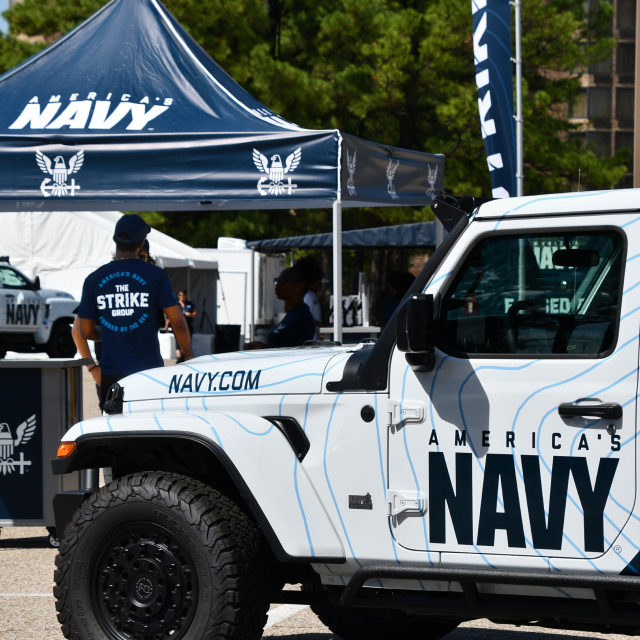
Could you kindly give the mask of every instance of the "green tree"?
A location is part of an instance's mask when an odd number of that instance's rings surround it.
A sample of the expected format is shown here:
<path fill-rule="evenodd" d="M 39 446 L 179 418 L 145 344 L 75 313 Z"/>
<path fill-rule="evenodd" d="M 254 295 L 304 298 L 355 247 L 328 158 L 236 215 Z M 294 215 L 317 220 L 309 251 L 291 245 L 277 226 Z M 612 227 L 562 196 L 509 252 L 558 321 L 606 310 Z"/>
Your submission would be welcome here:
<path fill-rule="evenodd" d="M 308 128 L 335 128 L 382 143 L 446 155 L 445 187 L 448 193 L 490 195 L 490 182 L 480 130 L 473 62 L 471 16 L 468 0 L 202 0 L 165 0 L 166 6 L 210 55 L 253 95 L 286 118 Z M 601 159 L 569 135 L 576 127 L 567 120 L 567 106 L 578 98 L 580 74 L 592 63 L 609 55 L 614 43 L 610 35 L 611 5 L 602 0 L 587 15 L 582 0 L 529 0 L 523 7 L 523 49 L 525 88 L 525 193 L 567 191 L 581 168 L 584 181 L 596 187 L 612 187 L 625 175 L 628 153 Z M 305 211 L 148 214 L 152 224 L 194 245 L 212 246 L 220 234 L 254 238 L 328 231 L 331 227 L 330 211 Z M 5 14 L 10 26 L 10 35 L 0 41 L 0 68 L 7 69 L 66 32 L 103 5 L 105 0 L 24 0 Z M 346 229 L 429 219 L 431 211 L 387 208 L 347 212 L 344 224 Z"/>

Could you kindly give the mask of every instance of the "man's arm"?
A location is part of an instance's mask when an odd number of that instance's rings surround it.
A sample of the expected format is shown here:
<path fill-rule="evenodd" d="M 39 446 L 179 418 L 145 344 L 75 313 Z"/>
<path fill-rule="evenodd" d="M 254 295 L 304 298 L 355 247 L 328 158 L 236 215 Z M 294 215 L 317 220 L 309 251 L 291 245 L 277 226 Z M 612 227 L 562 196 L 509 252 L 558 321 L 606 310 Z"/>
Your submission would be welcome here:
<path fill-rule="evenodd" d="M 87 358 L 93 360 L 88 344 L 88 339 L 100 341 L 101 337 L 96 330 L 94 320 L 76 317 L 72 330 L 72 336 L 79 352 L 82 358 Z M 88 369 L 94 381 L 97 385 L 101 385 L 101 370 L 99 366 L 95 364 L 88 365 Z"/>
<path fill-rule="evenodd" d="M 188 360 L 192 358 L 191 344 L 190 335 L 186 321 L 180 305 L 180 304 L 163 309 L 163 310 L 172 326 L 174 335 L 180 347 L 184 359 Z"/>

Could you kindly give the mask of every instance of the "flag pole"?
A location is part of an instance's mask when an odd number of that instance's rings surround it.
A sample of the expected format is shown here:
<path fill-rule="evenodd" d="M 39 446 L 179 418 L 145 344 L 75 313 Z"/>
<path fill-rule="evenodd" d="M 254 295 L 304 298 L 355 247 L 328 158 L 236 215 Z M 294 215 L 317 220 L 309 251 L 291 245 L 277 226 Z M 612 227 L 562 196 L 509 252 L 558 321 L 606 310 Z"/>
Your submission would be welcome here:
<path fill-rule="evenodd" d="M 515 14 L 515 45 L 516 87 L 516 155 L 517 165 L 516 170 L 517 196 L 524 196 L 523 144 L 523 124 L 522 101 L 522 64 L 521 41 L 521 0 L 514 0 Z"/>

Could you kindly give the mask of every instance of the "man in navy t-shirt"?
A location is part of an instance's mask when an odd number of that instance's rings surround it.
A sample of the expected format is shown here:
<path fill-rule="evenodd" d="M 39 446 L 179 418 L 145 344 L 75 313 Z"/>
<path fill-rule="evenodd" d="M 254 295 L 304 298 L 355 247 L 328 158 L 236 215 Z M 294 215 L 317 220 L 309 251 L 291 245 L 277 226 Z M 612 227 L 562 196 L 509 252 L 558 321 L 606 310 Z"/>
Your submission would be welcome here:
<path fill-rule="evenodd" d="M 137 258 L 150 228 L 139 215 L 124 215 L 117 223 L 115 231 L 116 253 L 113 261 L 101 267 L 86 278 L 78 314 L 80 336 L 74 335 L 81 354 L 87 349 L 86 340 L 96 338 L 95 324 L 99 326 L 102 339 L 102 356 L 99 365 L 89 365 L 89 370 L 101 390 L 101 409 L 110 385 L 129 375 L 147 369 L 163 366 L 158 340 L 159 318 L 159 309 L 163 310 L 171 322 L 176 338 L 182 347 L 184 359 L 192 358 L 190 336 L 182 310 L 172 290 L 168 275 L 161 269 Z"/>

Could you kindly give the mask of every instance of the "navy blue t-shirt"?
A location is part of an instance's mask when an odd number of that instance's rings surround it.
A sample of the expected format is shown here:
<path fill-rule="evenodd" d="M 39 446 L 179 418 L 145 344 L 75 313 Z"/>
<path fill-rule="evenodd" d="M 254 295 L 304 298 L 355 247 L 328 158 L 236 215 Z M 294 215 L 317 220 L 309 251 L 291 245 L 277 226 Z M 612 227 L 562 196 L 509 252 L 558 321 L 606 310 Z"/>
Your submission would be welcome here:
<path fill-rule="evenodd" d="M 101 267 L 86 278 L 78 314 L 80 318 L 93 320 L 101 326 L 103 350 L 100 365 L 104 375 L 127 375 L 163 365 L 158 339 L 159 319 L 158 309 L 164 309 L 178 304 L 167 274 L 158 267 L 136 259 L 114 261 Z"/>
<path fill-rule="evenodd" d="M 314 339 L 316 326 L 315 321 L 307 304 L 302 303 L 288 312 L 278 326 L 269 333 L 268 340 L 268 348 L 275 348 L 302 346 L 305 341 Z"/>

